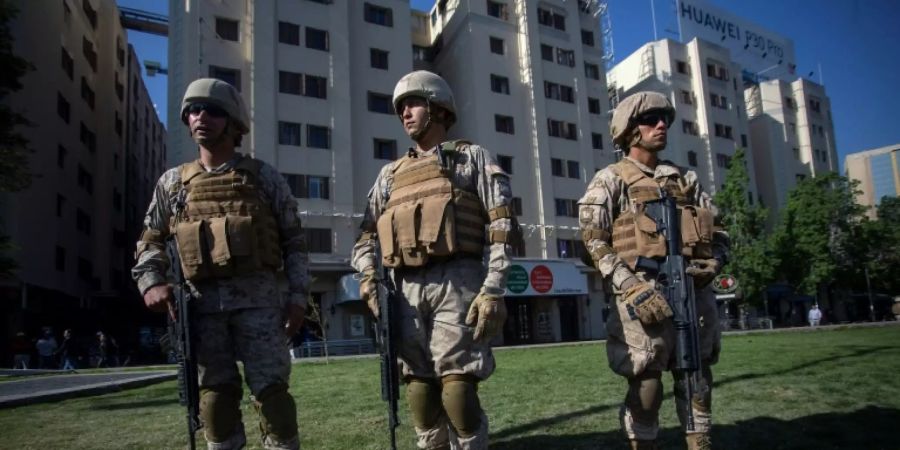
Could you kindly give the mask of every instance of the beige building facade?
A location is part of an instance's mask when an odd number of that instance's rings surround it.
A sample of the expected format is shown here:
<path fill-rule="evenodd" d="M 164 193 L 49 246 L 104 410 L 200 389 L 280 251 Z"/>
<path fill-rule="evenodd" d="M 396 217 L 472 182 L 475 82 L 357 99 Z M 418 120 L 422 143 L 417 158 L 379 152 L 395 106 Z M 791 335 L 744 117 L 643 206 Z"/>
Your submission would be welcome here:
<path fill-rule="evenodd" d="M 18 17 L 11 23 L 14 42 L 13 52 L 31 62 L 35 69 L 22 77 L 23 88 L 7 97 L 10 106 L 33 124 L 20 129 L 34 151 L 29 161 L 35 177 L 27 190 L 2 196 L 2 232 L 11 236 L 19 266 L 13 279 L 2 281 L 7 333 L 22 331 L 32 333 L 41 326 L 53 326 L 58 334 L 65 327 L 95 327 L 118 322 L 117 314 L 139 305 L 129 274 L 135 238 L 134 225 L 142 217 L 152 184 L 164 168 L 166 134 L 143 84 L 138 63 L 119 20 L 119 12 L 113 0 L 63 0 L 50 5 L 45 2 L 17 1 Z"/>
<path fill-rule="evenodd" d="M 455 92 L 460 119 L 450 136 L 483 144 L 512 175 L 512 185 L 525 238 L 517 263 L 520 281 L 506 301 L 521 317 L 511 321 L 503 341 L 509 343 L 591 339 L 604 337 L 602 284 L 575 257 L 581 252 L 576 203 L 594 172 L 614 160 L 608 130 L 604 58 L 599 21 L 590 8 L 597 2 L 549 1 L 439 1 L 431 12 L 412 11 L 407 0 L 376 0 L 341 2 L 304 0 L 226 3 L 195 0 L 171 0 L 170 4 L 169 127 L 179 129 L 178 109 L 185 86 L 196 77 L 215 76 L 239 85 L 251 113 L 251 132 L 242 150 L 273 164 L 286 177 L 297 198 L 312 250 L 313 298 L 328 326 L 310 332 L 334 340 L 370 339 L 370 317 L 359 298 L 348 260 L 369 191 L 381 166 L 404 154 L 411 144 L 394 114 L 391 99 L 396 80 L 413 69 L 430 69 L 445 77 Z M 170 133 L 170 166 L 195 158 L 197 152 L 186 133 Z"/>
<path fill-rule="evenodd" d="M 867 215 L 874 220 L 877 216 L 877 207 L 883 198 L 900 196 L 900 143 L 888 146 L 849 154 L 845 157 L 844 166 L 847 177 L 860 182 L 859 186 L 860 192 L 856 199 L 859 204 L 867 207 Z"/>

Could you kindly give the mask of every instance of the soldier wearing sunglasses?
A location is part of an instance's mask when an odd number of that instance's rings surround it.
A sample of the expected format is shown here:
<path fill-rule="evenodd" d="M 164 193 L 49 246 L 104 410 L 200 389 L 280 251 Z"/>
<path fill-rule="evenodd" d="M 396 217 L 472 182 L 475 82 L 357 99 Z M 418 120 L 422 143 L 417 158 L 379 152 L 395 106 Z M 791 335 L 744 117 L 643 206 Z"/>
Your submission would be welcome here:
<path fill-rule="evenodd" d="M 259 414 L 264 447 L 268 449 L 299 449 L 295 402 L 288 391 L 290 362 L 284 335 L 292 336 L 303 322 L 308 292 L 308 256 L 294 197 L 278 170 L 260 160 L 235 151 L 250 128 L 247 111 L 238 91 L 225 81 L 199 78 L 188 86 L 181 106 L 181 118 L 198 147 L 198 159 L 166 171 L 157 183 L 146 217 L 144 230 L 137 244 L 136 261 L 132 274 L 149 309 L 160 312 L 170 311 L 174 291 L 165 276 L 170 263 L 164 248 L 170 235 L 176 242 L 182 271 L 192 292 L 191 323 L 199 369 L 200 417 L 209 449 L 240 449 L 247 443 L 241 418 L 242 380 L 235 361 L 241 360 L 254 407 Z M 281 296 L 276 275 L 282 269 L 287 281 L 288 299 Z"/>
<path fill-rule="evenodd" d="M 707 286 L 725 263 L 728 248 L 727 234 L 712 226 L 716 212 L 710 197 L 699 183 L 695 172 L 683 169 L 658 156 L 667 146 L 668 130 L 674 119 L 675 111 L 666 97 L 656 92 L 639 92 L 623 100 L 615 109 L 611 123 L 611 132 L 615 146 L 626 154 L 624 158 L 597 173 L 579 202 L 579 221 L 584 241 L 593 263 L 611 287 L 615 299 L 607 323 L 608 332 L 607 355 L 611 370 L 627 379 L 629 387 L 619 416 L 631 449 L 648 450 L 657 449 L 658 416 L 663 396 L 662 372 L 673 369 L 675 336 L 671 307 L 657 288 L 654 278 L 636 267 L 637 257 L 660 257 L 655 224 L 643 215 L 643 203 L 660 198 L 662 191 L 677 199 L 679 209 L 689 208 L 697 214 L 681 214 L 695 222 L 686 228 L 682 219 L 682 240 L 690 249 L 690 266 L 684 271 L 694 279 L 699 324 L 701 368 L 699 394 L 690 402 L 682 390 L 675 388 L 676 408 L 684 430 L 688 408 L 692 408 L 695 428 L 686 435 L 689 450 L 710 449 L 712 366 L 717 360 L 720 347 L 720 334 L 714 296 Z M 684 229 L 695 229 L 695 233 L 685 237 Z M 682 385 L 676 375 L 676 386 Z"/>

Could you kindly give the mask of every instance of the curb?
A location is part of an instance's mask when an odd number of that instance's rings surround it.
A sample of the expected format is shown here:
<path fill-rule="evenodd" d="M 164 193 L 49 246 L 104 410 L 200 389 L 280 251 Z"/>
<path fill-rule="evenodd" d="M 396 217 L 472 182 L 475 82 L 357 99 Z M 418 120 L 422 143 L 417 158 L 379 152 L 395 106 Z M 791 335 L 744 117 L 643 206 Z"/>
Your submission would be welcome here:
<path fill-rule="evenodd" d="M 119 381 L 108 381 L 80 386 L 34 392 L 26 394 L 12 395 L 0 397 L 0 408 L 6 408 L 45 402 L 50 402 L 82 396 L 89 396 L 110 393 L 133 388 L 141 387 L 165 381 L 177 379 L 177 372 L 173 371 L 157 372 L 142 376 Z M 19 383 L 22 381 L 11 381 L 10 383 Z"/>

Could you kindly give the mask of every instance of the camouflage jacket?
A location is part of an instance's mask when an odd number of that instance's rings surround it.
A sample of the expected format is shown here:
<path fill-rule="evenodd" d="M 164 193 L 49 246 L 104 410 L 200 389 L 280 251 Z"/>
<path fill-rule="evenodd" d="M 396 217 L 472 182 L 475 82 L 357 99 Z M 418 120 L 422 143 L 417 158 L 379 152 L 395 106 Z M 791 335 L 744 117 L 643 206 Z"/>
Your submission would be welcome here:
<path fill-rule="evenodd" d="M 455 160 L 456 169 L 452 181 L 454 185 L 476 192 L 486 212 L 501 206 L 511 206 L 512 198 L 509 177 L 497 163 L 485 148 L 477 145 L 470 144 L 457 147 L 459 153 Z M 362 236 L 354 246 L 351 265 L 359 272 L 376 267 L 376 251 L 378 244 L 376 229 L 377 220 L 384 211 L 389 198 L 393 180 L 393 162 L 383 167 L 368 195 L 368 203 L 361 226 Z M 488 256 L 487 274 L 482 286 L 486 293 L 494 295 L 503 295 L 506 283 L 506 273 L 510 265 L 511 248 L 508 244 L 500 243 L 486 244 Z M 489 223 L 490 230 L 513 232 L 514 222 L 509 218 L 499 218 Z M 435 147 L 420 155 L 430 155 L 438 149 Z"/>
<path fill-rule="evenodd" d="M 281 307 L 284 303 L 278 288 L 276 272 L 263 270 L 229 278 L 206 280 L 191 284 L 200 299 L 197 303 L 198 312 L 215 312 L 254 307 Z M 293 248 L 306 248 L 303 234 L 288 235 L 285 230 L 295 230 L 300 228 L 296 202 L 285 180 L 271 165 L 263 163 L 259 175 L 260 194 L 264 202 L 270 204 L 279 229 L 282 249 Z M 157 182 L 144 222 L 144 228 L 159 231 L 164 239 L 169 235 L 170 218 L 175 215 L 175 200 L 181 180 L 179 166 L 165 172 Z M 170 262 L 164 248 L 138 240 L 137 245 L 136 263 L 132 271 L 132 276 L 142 294 L 151 287 L 167 282 L 166 275 Z M 283 254 L 284 270 L 288 284 L 288 303 L 306 307 L 309 284 L 309 263 L 308 252 L 295 251 Z M 238 153 L 233 158 L 210 172 L 228 172 L 243 156 Z"/>
<path fill-rule="evenodd" d="M 626 184 L 610 165 L 595 174 L 584 195 L 579 201 L 579 220 L 581 230 L 602 230 L 612 236 L 613 223 L 622 211 L 634 208 L 634 204 L 630 201 Z M 598 238 L 594 238 L 585 243 L 588 251 L 592 255 L 604 255 L 593 262 L 603 277 L 611 281 L 614 288 L 618 289 L 623 281 L 634 275 L 631 270 L 612 249 L 611 241 Z M 690 170 L 684 171 L 669 161 L 660 160 L 654 170 L 633 159 L 626 157 L 647 175 L 657 179 L 664 178 L 676 173 L 681 173 L 690 190 L 694 194 L 693 203 L 697 206 L 710 209 L 715 215 L 719 215 L 709 195 L 704 191 L 698 180 L 696 172 Z M 728 249 L 728 239 L 725 231 L 716 231 L 713 235 L 712 247 L 714 257 L 721 262 L 719 268 L 725 263 Z"/>

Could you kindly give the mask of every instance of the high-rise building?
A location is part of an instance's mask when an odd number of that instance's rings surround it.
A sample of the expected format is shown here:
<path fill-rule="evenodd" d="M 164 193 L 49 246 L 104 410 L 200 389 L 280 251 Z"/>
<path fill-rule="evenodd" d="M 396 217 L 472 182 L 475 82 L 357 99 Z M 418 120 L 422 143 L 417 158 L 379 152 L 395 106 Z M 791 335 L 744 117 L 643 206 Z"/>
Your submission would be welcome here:
<path fill-rule="evenodd" d="M 14 53 L 30 61 L 35 69 L 21 78 L 23 88 L 5 99 L 14 110 L 22 113 L 32 125 L 18 128 L 34 151 L 28 164 L 36 176 L 28 189 L 3 196 L 2 233 L 10 235 L 15 248 L 11 255 L 19 266 L 14 279 L 6 282 L 3 291 L 7 333 L 23 330 L 33 333 L 41 326 L 68 327 L 127 326 L 117 313 L 141 306 L 129 275 L 136 236 L 132 224 L 139 222 L 146 207 L 146 196 L 164 166 L 166 133 L 150 101 L 140 75 L 140 69 L 119 19 L 119 12 L 113 0 L 64 0 L 52 3 L 25 1 L 15 2 L 19 12 L 11 24 Z"/>
<path fill-rule="evenodd" d="M 195 78 L 213 76 L 233 83 L 242 91 L 251 113 L 251 132 L 241 149 L 274 165 L 286 177 L 298 200 L 311 249 L 314 303 L 329 313 L 329 339 L 365 338 L 369 316 L 356 291 L 348 261 L 368 193 L 381 166 L 403 155 L 412 143 L 399 124 L 391 103 L 395 82 L 414 69 L 431 69 L 447 79 L 456 96 L 459 121 L 450 131 L 451 137 L 471 140 L 488 148 L 503 168 L 512 174 L 515 207 L 524 230 L 525 246 L 517 249 L 523 284 L 515 284 L 508 300 L 519 316 L 504 337 L 507 342 L 534 342 L 603 337 L 599 284 L 583 273 L 592 271 L 570 259 L 582 253 L 575 205 L 595 170 L 614 160 L 608 133 L 604 57 L 596 1 L 438 1 L 429 13 L 411 11 L 407 0 L 248 2 L 228 3 L 198 0 L 170 1 L 169 129 L 181 128 L 177 111 L 184 88 Z M 185 133 L 170 133 L 170 165 L 196 158 L 196 148 Z"/>
<path fill-rule="evenodd" d="M 846 156 L 844 165 L 847 177 L 860 182 L 859 188 L 861 192 L 856 199 L 858 203 L 867 207 L 867 215 L 873 219 L 877 217 L 877 207 L 883 198 L 900 196 L 900 143 L 875 149 L 853 153 Z"/>

